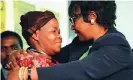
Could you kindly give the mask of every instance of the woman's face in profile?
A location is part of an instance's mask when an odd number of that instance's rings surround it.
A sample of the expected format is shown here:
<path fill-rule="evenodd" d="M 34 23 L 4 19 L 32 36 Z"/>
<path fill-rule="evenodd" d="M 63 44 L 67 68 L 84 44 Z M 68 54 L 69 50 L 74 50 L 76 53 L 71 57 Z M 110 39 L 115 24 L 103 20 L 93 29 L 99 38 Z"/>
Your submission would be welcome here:
<path fill-rule="evenodd" d="M 59 25 L 56 19 L 54 18 L 52 19 L 48 22 L 42 27 L 41 26 L 40 30 L 38 30 L 36 34 L 37 34 L 38 38 L 38 40 L 39 44 L 44 51 L 48 54 L 51 55 L 55 54 L 55 53 L 60 51 L 61 47 L 62 38 L 61 38 L 59 30 Z"/>

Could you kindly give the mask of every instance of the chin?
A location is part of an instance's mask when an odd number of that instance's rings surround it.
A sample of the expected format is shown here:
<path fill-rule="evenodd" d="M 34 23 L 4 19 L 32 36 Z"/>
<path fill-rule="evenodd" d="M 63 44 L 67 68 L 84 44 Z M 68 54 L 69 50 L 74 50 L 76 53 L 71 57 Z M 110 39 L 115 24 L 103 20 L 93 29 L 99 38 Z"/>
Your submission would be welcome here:
<path fill-rule="evenodd" d="M 56 53 L 60 52 L 61 48 L 57 49 L 56 48 Z"/>
<path fill-rule="evenodd" d="M 55 51 L 52 53 L 51 54 L 51 55 L 55 55 L 60 52 L 61 48 L 57 48 L 53 50 Z"/>
<path fill-rule="evenodd" d="M 59 48 L 54 51 L 57 53 L 59 53 L 61 49 L 62 48 Z"/>
<path fill-rule="evenodd" d="M 85 39 L 81 37 L 78 37 L 80 41 L 85 41 Z"/>

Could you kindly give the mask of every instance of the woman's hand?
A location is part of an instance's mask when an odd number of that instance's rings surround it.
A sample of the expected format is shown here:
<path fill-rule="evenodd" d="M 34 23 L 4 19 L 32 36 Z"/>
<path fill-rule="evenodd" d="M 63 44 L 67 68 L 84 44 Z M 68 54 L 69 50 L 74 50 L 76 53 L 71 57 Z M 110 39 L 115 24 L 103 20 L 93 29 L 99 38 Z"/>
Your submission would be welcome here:
<path fill-rule="evenodd" d="M 15 50 L 11 52 L 9 58 L 9 63 L 7 65 L 8 70 L 9 69 L 8 73 L 7 80 L 19 80 L 19 71 L 20 67 L 17 63 L 17 62 L 19 58 L 24 56 L 26 53 L 26 51 L 20 50 Z"/>
<path fill-rule="evenodd" d="M 20 72 L 20 68 L 16 68 L 14 69 L 13 69 L 9 71 L 8 72 L 7 80 L 20 80 L 20 75 L 21 77 L 21 79 L 26 80 L 28 80 L 28 69 L 26 69 Z M 30 73 L 31 80 L 38 80 L 38 76 L 37 72 L 36 67 L 32 67 L 31 70 L 31 75 Z M 22 73 L 23 71 L 23 75 Z M 20 74 L 21 72 L 21 76 Z M 26 68 L 26 67 L 25 66 L 25 68 Z"/>
<path fill-rule="evenodd" d="M 8 71 L 8 73 L 7 80 L 19 80 L 19 75 L 18 77 L 19 69 L 20 68 L 15 68 L 13 69 Z"/>
<path fill-rule="evenodd" d="M 24 57 L 24 54 L 26 57 L 27 53 L 27 52 L 23 50 L 15 50 L 11 52 L 9 58 L 9 63 L 7 64 L 7 68 L 11 70 L 12 69 L 20 67 L 17 62 L 18 62 L 19 58 L 22 57 L 20 58 Z"/>

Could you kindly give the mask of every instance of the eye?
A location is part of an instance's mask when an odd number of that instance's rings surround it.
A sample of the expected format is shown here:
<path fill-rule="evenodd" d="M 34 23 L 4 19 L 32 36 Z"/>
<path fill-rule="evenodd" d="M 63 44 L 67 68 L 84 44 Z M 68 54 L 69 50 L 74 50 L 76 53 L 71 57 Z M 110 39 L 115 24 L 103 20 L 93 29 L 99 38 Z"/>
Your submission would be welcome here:
<path fill-rule="evenodd" d="M 13 45 L 12 47 L 11 45 L 12 50 L 16 50 L 19 49 L 17 45 Z"/>
<path fill-rule="evenodd" d="M 56 32 L 56 30 L 52 30 L 52 32 Z"/>
<path fill-rule="evenodd" d="M 7 50 L 7 47 L 1 46 L 1 51 L 4 52 Z"/>
<path fill-rule="evenodd" d="M 15 46 L 16 47 L 11 48 L 14 50 L 17 50 L 19 48 Z"/>
<path fill-rule="evenodd" d="M 58 31 L 58 34 L 60 34 L 60 28 Z"/>
<path fill-rule="evenodd" d="M 56 28 L 52 28 L 51 31 L 52 33 L 56 34 L 60 34 L 60 29 Z"/>

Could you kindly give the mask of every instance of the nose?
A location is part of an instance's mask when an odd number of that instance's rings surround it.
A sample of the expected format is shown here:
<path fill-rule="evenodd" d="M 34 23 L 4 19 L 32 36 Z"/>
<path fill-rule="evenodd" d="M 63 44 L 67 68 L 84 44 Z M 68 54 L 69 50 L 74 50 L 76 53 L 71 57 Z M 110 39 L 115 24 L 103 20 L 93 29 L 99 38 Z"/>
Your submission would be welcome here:
<path fill-rule="evenodd" d="M 11 52 L 12 50 L 13 52 L 13 49 L 9 47 L 7 49 L 7 54 L 8 56 Z"/>
<path fill-rule="evenodd" d="M 62 43 L 62 38 L 60 34 L 58 34 L 57 38 L 58 36 L 58 40 L 59 38 Z"/>
<path fill-rule="evenodd" d="M 71 28 L 71 30 L 74 30 L 74 25 L 72 25 Z"/>

